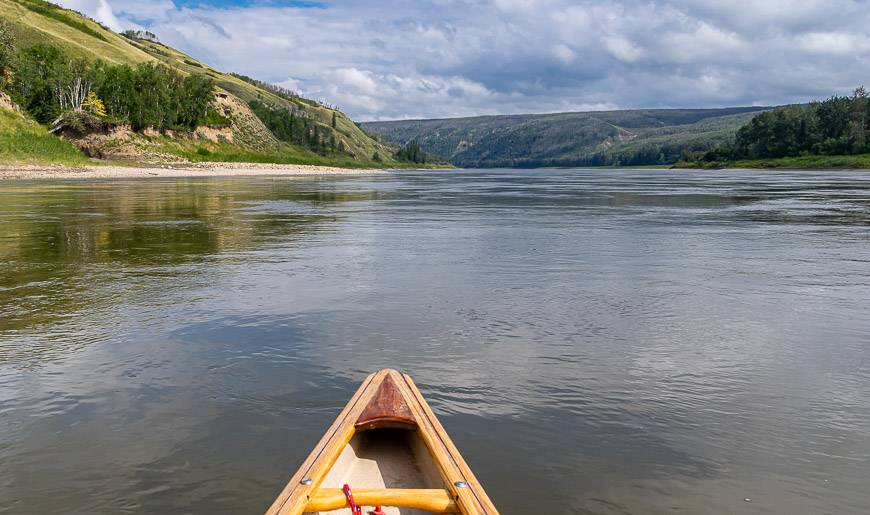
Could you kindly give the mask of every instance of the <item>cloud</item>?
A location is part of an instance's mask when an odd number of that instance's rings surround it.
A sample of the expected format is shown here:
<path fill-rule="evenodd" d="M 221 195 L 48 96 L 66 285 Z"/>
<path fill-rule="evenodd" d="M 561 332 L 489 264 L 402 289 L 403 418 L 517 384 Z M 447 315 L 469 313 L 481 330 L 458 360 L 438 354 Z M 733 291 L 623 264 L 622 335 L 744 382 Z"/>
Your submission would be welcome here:
<path fill-rule="evenodd" d="M 85 12 L 114 27 L 145 27 L 157 33 L 165 42 L 221 68 L 283 84 L 342 107 L 357 119 L 430 117 L 624 107 L 699 107 L 800 102 L 850 91 L 870 73 L 870 42 L 864 33 L 870 17 L 865 0 L 739 0 L 729 3 L 711 0 L 579 0 L 408 0 L 359 2 L 336 0 L 326 3 L 202 1 L 182 4 L 164 0 L 145 2 L 130 0 L 62 0 L 64 4 Z"/>
<path fill-rule="evenodd" d="M 804 34 L 799 40 L 800 46 L 806 51 L 817 54 L 835 56 L 849 56 L 857 53 L 866 55 L 870 50 L 870 38 L 863 34 L 855 34 L 835 32 L 820 32 Z"/>
<path fill-rule="evenodd" d="M 116 31 L 121 31 L 130 25 L 122 23 L 115 14 L 113 9 L 107 0 L 67 0 L 60 2 L 64 6 L 89 15 L 96 20 Z"/>
<path fill-rule="evenodd" d="M 642 50 L 636 46 L 630 41 L 620 36 L 608 36 L 603 39 L 604 46 L 611 55 L 624 62 L 633 62 L 640 58 L 643 52 Z"/>

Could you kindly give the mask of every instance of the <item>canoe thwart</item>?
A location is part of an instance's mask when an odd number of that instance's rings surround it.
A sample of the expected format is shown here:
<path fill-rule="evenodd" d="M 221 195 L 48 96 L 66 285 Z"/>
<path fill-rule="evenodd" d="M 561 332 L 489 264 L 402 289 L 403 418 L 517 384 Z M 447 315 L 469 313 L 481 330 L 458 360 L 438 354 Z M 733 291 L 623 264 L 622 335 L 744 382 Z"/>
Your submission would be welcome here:
<path fill-rule="evenodd" d="M 377 391 L 355 423 L 355 430 L 360 431 L 389 428 L 412 430 L 417 429 L 418 424 L 407 402 L 391 376 L 387 375 L 378 387 Z"/>
<path fill-rule="evenodd" d="M 377 505 L 421 510 L 433 513 L 457 513 L 457 506 L 446 489 L 353 489 L 353 496 L 356 503 L 361 506 L 373 506 Z M 304 512 L 324 512 L 348 507 L 347 499 L 343 491 L 337 488 L 321 488 L 312 493 L 305 508 Z"/>

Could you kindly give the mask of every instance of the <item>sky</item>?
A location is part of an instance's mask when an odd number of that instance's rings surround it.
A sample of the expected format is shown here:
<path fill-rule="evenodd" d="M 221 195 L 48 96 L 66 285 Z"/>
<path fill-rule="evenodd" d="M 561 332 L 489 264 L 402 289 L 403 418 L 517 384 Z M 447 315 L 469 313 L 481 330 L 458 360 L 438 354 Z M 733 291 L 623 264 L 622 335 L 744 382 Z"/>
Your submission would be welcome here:
<path fill-rule="evenodd" d="M 847 93 L 870 79 L 870 0 L 673 0 L 669 1 L 463 0 L 376 0 L 365 2 L 342 0 L 59 0 L 60 4 L 80 11 L 115 29 L 149 29 L 166 43 L 224 71 L 233 71 L 287 87 L 340 108 L 358 121 L 633 108 L 704 107 L 788 104 Z"/>

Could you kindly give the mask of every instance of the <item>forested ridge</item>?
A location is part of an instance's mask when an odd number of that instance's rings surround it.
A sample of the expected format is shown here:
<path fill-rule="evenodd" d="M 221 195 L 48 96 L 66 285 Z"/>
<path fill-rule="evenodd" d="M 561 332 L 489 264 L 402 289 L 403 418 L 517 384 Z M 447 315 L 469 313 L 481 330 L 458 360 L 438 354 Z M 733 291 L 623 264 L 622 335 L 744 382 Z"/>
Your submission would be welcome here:
<path fill-rule="evenodd" d="M 823 101 L 773 108 L 760 107 L 698 110 L 633 110 L 602 112 L 496 116 L 434 120 L 416 120 L 363 123 L 364 128 L 396 144 L 416 143 L 425 151 L 447 157 L 455 165 L 470 167 L 621 166 L 673 165 L 715 167 L 738 163 L 742 166 L 861 167 L 870 165 L 870 94 L 861 86 L 848 96 L 833 96 Z"/>
<path fill-rule="evenodd" d="M 808 104 L 783 107 L 760 114 L 738 130 L 733 142 L 704 153 L 684 156 L 690 161 L 717 162 L 807 156 L 844 156 L 870 154 L 870 98 L 864 87 L 858 87 L 851 96 L 833 96 L 829 99 Z"/>
<path fill-rule="evenodd" d="M 723 109 L 661 109 L 495 116 L 432 120 L 416 120 L 362 123 L 363 128 L 399 146 L 416 141 L 424 152 L 444 157 L 457 166 L 476 167 L 606 166 L 665 165 L 676 163 L 687 151 L 706 152 L 732 140 L 737 130 L 765 107 L 747 107 Z"/>

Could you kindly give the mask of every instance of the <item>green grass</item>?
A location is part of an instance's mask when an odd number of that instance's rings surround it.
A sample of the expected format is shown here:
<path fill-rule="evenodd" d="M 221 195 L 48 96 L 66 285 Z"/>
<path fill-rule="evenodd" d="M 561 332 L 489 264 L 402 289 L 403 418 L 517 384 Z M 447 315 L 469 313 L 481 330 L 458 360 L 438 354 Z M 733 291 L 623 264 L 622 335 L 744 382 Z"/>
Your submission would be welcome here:
<path fill-rule="evenodd" d="M 811 155 L 770 159 L 740 160 L 712 162 L 681 162 L 676 164 L 675 168 L 700 168 L 707 169 L 736 168 L 781 169 L 870 169 L 870 154 L 862 154 L 860 155 L 837 155 L 833 156 L 821 155 Z"/>
<path fill-rule="evenodd" d="M 42 126 L 18 113 L 0 108 L 0 164 L 50 164 L 81 165 L 88 164 L 89 160 L 70 143 L 51 134 Z"/>
<path fill-rule="evenodd" d="M 385 165 L 369 161 L 355 160 L 346 156 L 322 156 L 295 146 L 283 145 L 276 151 L 261 151 L 246 149 L 226 143 L 182 138 L 172 139 L 166 139 L 158 144 L 158 152 L 174 155 L 193 162 L 269 163 L 284 164 L 299 164 L 342 167 L 351 168 L 377 168 Z"/>
<path fill-rule="evenodd" d="M 20 48 L 24 48 L 40 43 L 47 43 L 61 47 L 73 57 L 82 58 L 89 60 L 101 59 L 114 64 L 128 64 L 133 65 L 154 60 L 149 54 L 135 47 L 125 38 L 104 29 L 96 23 L 74 12 L 59 8 L 37 9 L 30 8 L 38 4 L 25 0 L 0 0 L 0 18 L 10 22 Z"/>
<path fill-rule="evenodd" d="M 56 5 L 42 0 L 15 0 L 17 3 L 34 12 L 58 21 L 78 30 L 90 36 L 94 37 L 103 41 L 108 41 L 103 35 L 81 21 L 76 20 L 65 14 L 63 10 Z"/>
<path fill-rule="evenodd" d="M 215 111 L 213 108 L 209 107 L 206 112 L 206 117 L 204 121 L 203 120 L 203 125 L 212 126 L 226 127 L 230 127 L 232 123 L 230 119 Z"/>
<path fill-rule="evenodd" d="M 397 168 L 411 169 L 416 168 L 446 168 L 450 166 L 418 165 L 393 161 L 380 162 L 356 159 L 340 154 L 323 156 L 293 145 L 282 145 L 278 151 L 260 151 L 241 149 L 237 146 L 226 143 L 188 139 L 167 139 L 159 143 L 157 150 L 162 153 L 174 155 L 193 162 L 265 163 L 310 165 L 362 169 Z"/>

